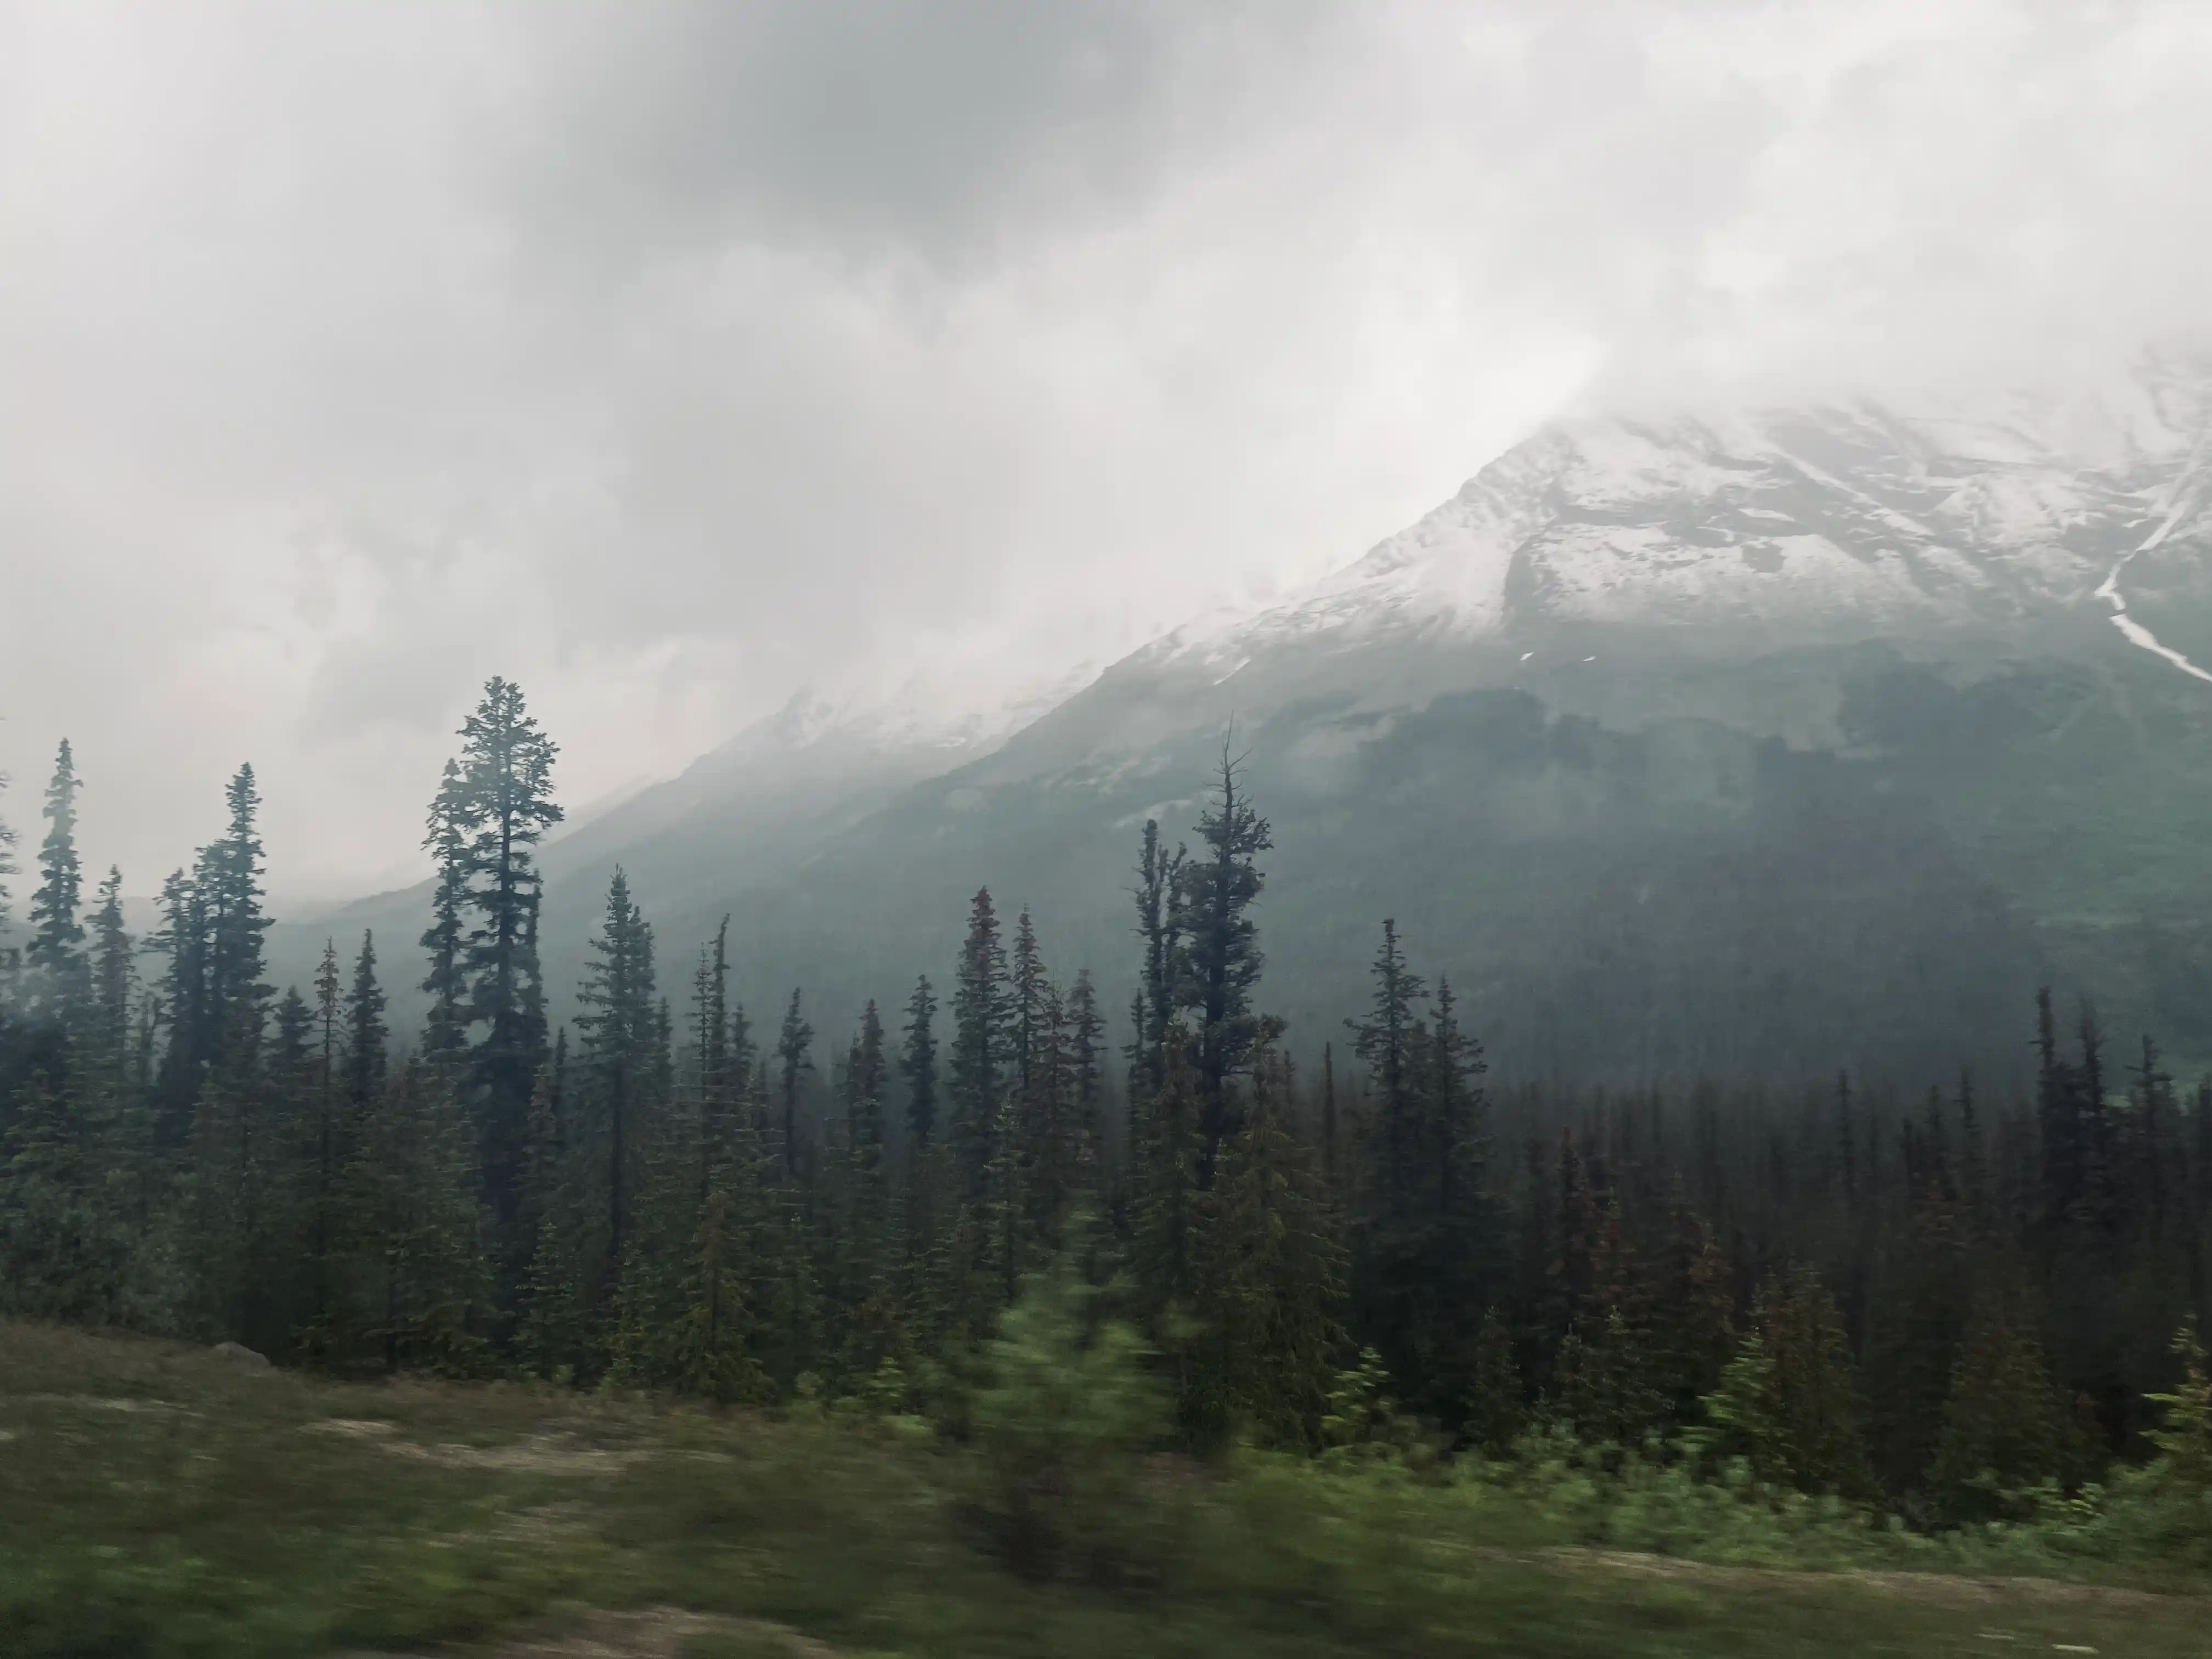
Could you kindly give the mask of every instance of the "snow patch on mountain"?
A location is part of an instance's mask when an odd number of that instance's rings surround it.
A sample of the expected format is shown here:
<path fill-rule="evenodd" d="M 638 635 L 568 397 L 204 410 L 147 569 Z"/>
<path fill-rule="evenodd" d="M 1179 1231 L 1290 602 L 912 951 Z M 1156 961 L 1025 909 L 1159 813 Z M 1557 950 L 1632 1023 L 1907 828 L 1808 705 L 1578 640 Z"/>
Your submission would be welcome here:
<path fill-rule="evenodd" d="M 1008 679 L 1001 665 L 977 663 L 964 654 L 893 679 L 862 676 L 833 686 L 803 688 L 773 714 L 741 732 L 717 753 L 730 759 L 839 749 L 857 754 L 941 751 L 948 765 L 988 753 L 1012 735 L 1073 696 L 1098 677 L 1099 664 L 1088 661 L 1049 674 Z"/>

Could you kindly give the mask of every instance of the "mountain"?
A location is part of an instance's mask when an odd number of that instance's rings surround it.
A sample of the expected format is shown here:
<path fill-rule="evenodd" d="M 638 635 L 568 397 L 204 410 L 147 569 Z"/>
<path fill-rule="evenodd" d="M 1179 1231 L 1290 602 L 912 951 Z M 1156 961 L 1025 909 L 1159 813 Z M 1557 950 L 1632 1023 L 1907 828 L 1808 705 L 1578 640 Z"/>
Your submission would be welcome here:
<path fill-rule="evenodd" d="M 1197 619 L 1081 682 L 951 729 L 922 717 L 927 695 L 834 707 L 807 700 L 547 850 L 549 964 L 571 976 L 608 870 L 624 864 L 677 964 L 727 912 L 756 1001 L 805 983 L 832 1030 L 869 994 L 889 1005 L 923 969 L 943 975 L 969 893 L 988 882 L 1006 908 L 1030 902 L 1056 967 L 1093 966 L 1111 993 L 1127 981 L 1127 866 L 1146 817 L 1182 835 L 1228 742 L 1277 831 L 1261 918 L 1270 1000 L 1312 1050 L 1358 1005 L 1378 919 L 1398 916 L 1425 972 L 1449 972 L 1485 1029 L 1501 1073 L 1614 1076 L 1754 1071 L 1812 1077 L 1855 1065 L 1917 1083 L 1968 1062 L 2008 1075 L 2022 1054 L 2022 1009 L 2039 981 L 2098 994 L 2124 1036 L 2148 1026 L 2187 1055 L 2212 1058 L 2212 878 L 2197 850 L 2212 812 L 2212 690 L 2191 652 L 2212 662 L 2212 366 L 2168 353 L 2109 386 L 1904 410 L 1863 404 L 1559 422 L 1491 462 L 1437 510 L 1285 604 Z"/>

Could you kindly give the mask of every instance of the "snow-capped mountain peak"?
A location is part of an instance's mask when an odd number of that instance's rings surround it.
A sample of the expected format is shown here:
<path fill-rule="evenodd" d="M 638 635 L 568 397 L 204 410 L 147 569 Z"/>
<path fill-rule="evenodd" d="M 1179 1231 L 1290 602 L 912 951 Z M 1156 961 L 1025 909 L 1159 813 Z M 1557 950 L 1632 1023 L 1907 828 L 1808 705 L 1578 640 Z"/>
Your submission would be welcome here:
<path fill-rule="evenodd" d="M 1306 592 L 1257 614 L 1213 617 L 1177 630 L 1152 648 L 1158 656 L 1233 662 L 1277 644 L 1414 629 L 1476 635 L 1556 622 L 1656 627 L 1708 623 L 1780 629 L 2005 620 L 2094 600 L 2117 560 L 2138 546 L 2155 520 L 2177 517 L 2168 536 L 2191 534 L 2212 501 L 2203 473 L 2212 368 L 2202 357 L 2146 356 L 2124 384 L 2091 394 L 2022 394 L 1901 410 L 1864 402 L 1648 419 L 1607 417 L 1553 423 L 1484 467 L 1451 500 Z"/>

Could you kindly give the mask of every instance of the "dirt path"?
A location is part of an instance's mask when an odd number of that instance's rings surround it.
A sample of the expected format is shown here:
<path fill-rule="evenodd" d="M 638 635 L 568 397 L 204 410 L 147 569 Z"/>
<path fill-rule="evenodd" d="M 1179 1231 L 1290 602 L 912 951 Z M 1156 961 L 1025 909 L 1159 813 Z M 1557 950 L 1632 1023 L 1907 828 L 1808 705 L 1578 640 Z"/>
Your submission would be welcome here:
<path fill-rule="evenodd" d="M 839 1651 L 787 1627 L 767 1622 L 701 1614 L 670 1607 L 629 1612 L 589 1613 L 580 1622 L 563 1622 L 504 1638 L 493 1646 L 445 1650 L 450 1659 L 684 1659 L 689 1645 L 703 1638 L 720 1638 L 732 1659 L 842 1659 Z M 356 1652 L 344 1659 L 408 1659 L 407 1656 Z"/>

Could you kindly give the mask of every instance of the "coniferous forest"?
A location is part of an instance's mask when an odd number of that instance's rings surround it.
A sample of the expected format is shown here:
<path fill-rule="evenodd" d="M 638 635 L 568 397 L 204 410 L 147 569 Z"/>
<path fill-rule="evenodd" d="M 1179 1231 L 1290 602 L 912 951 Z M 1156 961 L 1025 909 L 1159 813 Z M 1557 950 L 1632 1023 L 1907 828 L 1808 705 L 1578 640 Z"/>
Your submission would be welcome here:
<path fill-rule="evenodd" d="M 540 964 L 538 843 L 558 822 L 554 744 L 512 683 L 493 679 L 461 732 L 426 815 L 436 902 L 421 939 L 332 939 L 311 985 L 269 983 L 259 792 L 250 766 L 228 782 L 225 832 L 161 884 L 159 928 L 126 932 L 121 873 L 82 868 L 76 758 L 64 743 L 35 814 L 17 796 L 0 866 L 0 1315 L 243 1344 L 282 1363 L 347 1377 L 405 1371 L 687 1395 L 727 1407 L 840 1401 L 963 1434 L 1020 1310 L 1076 1308 L 1080 1344 L 1118 1343 L 1171 1404 L 1170 1449 L 1507 1459 L 1570 1442 L 1597 1458 L 1701 1459 L 1930 1528 L 2025 1516 L 2155 1460 L 2206 1455 L 2212 1416 L 2196 1323 L 2212 1311 L 2212 1085 L 2171 1077 L 2151 1036 L 2102 1030 L 2092 1005 L 2049 994 L 2019 1012 L 2033 1091 L 1995 1095 L 1961 1073 L 1906 1098 L 1837 1077 L 1664 1079 L 1640 1090 L 1583 1093 L 1486 1073 L 1477 1009 L 1425 967 L 1419 919 L 1375 917 L 1370 999 L 1330 1030 L 1291 1030 L 1267 1012 L 1267 786 L 1226 749 L 1194 824 L 1146 823 L 1133 846 L 1127 962 L 1066 962 L 1029 917 L 978 890 L 957 956 L 914 984 L 872 987 L 855 1030 L 817 1029 L 804 986 L 774 1007 L 738 1006 L 728 987 L 747 942 L 725 927 L 697 960 L 670 961 L 617 872 L 568 1024 L 555 1026 Z M 421 1030 L 392 1030 L 386 988 L 420 986 L 432 1010 Z M 1093 974 L 1136 986 L 1127 1006 L 1107 1006 Z"/>

